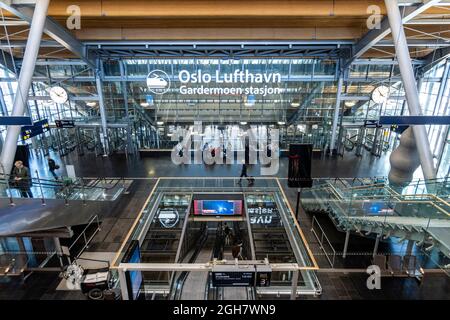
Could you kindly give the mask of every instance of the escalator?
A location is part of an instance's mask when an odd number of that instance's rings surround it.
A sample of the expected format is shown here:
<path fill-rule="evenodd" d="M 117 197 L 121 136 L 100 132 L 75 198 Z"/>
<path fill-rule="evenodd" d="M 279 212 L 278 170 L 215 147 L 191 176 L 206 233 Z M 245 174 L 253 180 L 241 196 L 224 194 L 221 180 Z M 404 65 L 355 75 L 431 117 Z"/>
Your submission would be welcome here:
<path fill-rule="evenodd" d="M 246 300 L 253 297 L 251 289 L 244 287 L 232 287 L 220 288 L 212 286 L 211 272 L 181 272 L 176 278 L 172 291 L 173 291 L 172 298 L 176 300 Z M 234 261 L 231 252 L 233 241 L 226 241 L 226 237 L 224 233 L 224 222 L 209 222 L 207 230 L 199 240 L 197 245 L 189 259 L 184 261 L 188 263 L 204 264 L 216 260 L 220 261 L 223 260 Z M 238 222 L 233 222 L 232 228 L 235 239 L 242 236 Z M 243 249 L 242 254 L 245 260 L 247 251 Z"/>

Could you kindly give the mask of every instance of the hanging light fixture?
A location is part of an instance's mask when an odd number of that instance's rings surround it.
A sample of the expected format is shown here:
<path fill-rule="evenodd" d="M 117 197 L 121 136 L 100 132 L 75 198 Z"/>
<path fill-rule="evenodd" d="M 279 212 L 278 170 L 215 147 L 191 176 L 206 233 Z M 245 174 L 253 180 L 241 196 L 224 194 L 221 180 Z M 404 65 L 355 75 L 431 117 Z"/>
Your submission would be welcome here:
<path fill-rule="evenodd" d="M 296 108 L 300 106 L 300 100 L 298 99 L 293 99 L 290 105 L 292 106 L 290 107 L 296 107 Z"/>

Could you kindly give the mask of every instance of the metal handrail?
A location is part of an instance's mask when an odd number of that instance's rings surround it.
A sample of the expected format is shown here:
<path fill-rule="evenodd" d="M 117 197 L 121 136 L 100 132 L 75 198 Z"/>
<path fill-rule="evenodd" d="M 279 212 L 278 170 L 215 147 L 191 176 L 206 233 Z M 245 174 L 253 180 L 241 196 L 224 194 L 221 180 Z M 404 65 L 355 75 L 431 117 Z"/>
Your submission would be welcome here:
<path fill-rule="evenodd" d="M 320 224 L 319 223 L 315 216 L 313 216 L 311 228 L 311 230 L 319 242 L 321 248 L 324 252 L 327 259 L 332 267 L 334 267 L 336 252 L 336 251 L 329 240 Z M 324 247 L 324 238 L 333 252 L 332 258 L 331 260 L 327 252 Z M 314 225 L 316 224 L 320 230 L 321 234 L 320 238 L 316 231 L 315 232 Z"/>
<path fill-rule="evenodd" d="M 98 215 L 96 215 L 91 218 L 86 226 L 76 239 L 73 242 L 69 247 L 69 252 L 71 250 L 81 237 L 83 237 L 85 242 L 83 247 L 80 251 L 76 257 L 76 258 L 80 258 L 79 257 L 88 246 L 90 242 L 94 237 L 100 229 L 100 224 L 99 220 Z M 96 230 L 91 236 L 88 240 L 86 237 L 86 233 L 87 229 L 91 226 L 94 221 L 96 221 L 97 225 L 97 229 Z"/>

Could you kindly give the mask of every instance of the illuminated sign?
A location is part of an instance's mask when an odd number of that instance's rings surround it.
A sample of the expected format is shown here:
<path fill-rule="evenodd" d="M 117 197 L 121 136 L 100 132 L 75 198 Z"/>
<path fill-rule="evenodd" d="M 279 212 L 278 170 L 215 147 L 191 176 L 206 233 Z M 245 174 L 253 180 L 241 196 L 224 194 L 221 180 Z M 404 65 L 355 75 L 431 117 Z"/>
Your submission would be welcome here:
<path fill-rule="evenodd" d="M 48 131 L 50 130 L 48 122 L 48 120 L 46 119 L 35 122 L 32 126 L 23 126 L 21 129 L 21 135 L 23 140 L 27 140 L 38 135 Z"/>
<path fill-rule="evenodd" d="M 273 214 L 275 213 L 275 209 L 273 208 L 259 207 L 253 207 L 251 208 L 247 208 L 247 211 L 250 217 L 250 223 L 253 224 L 271 224 L 273 219 Z"/>
<path fill-rule="evenodd" d="M 223 73 L 217 69 L 213 74 L 199 69 L 196 71 L 182 70 L 177 74 L 177 79 L 181 84 L 178 90 L 180 94 L 184 95 L 186 94 L 191 95 L 195 94 L 206 95 L 257 95 L 266 96 L 269 94 L 281 94 L 282 86 L 281 87 L 282 78 L 281 74 L 276 72 L 268 73 L 254 73 L 248 70 L 235 69 L 232 73 Z M 156 94 L 165 94 L 171 87 L 171 80 L 169 75 L 165 72 L 161 70 L 153 70 L 147 77 L 147 86 L 149 91 Z M 236 86 L 230 86 L 231 83 Z"/>
<path fill-rule="evenodd" d="M 158 215 L 158 219 L 161 225 L 165 228 L 171 228 L 175 227 L 179 220 L 179 215 L 178 211 L 174 208 L 165 208 L 160 210 Z"/>
<path fill-rule="evenodd" d="M 74 128 L 75 126 L 75 121 L 73 120 L 55 120 L 55 124 L 57 128 Z"/>

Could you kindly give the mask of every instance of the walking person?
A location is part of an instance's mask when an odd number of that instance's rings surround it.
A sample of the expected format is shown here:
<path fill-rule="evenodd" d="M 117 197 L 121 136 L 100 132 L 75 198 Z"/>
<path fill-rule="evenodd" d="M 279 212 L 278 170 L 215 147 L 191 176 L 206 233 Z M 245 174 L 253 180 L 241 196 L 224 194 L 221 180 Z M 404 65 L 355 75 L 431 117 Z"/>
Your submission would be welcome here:
<path fill-rule="evenodd" d="M 33 198 L 33 193 L 32 195 L 31 188 L 32 182 L 31 177 L 29 173 L 29 168 L 25 167 L 22 161 L 19 160 L 15 162 L 15 167 L 13 171 L 13 178 L 16 186 L 19 190 L 21 194 L 22 197 L 27 198 Z"/>
<path fill-rule="evenodd" d="M 238 184 L 241 184 L 242 178 L 245 177 L 248 179 L 247 169 L 247 165 L 244 160 L 242 167 L 240 177 Z"/>
<path fill-rule="evenodd" d="M 57 179 L 58 181 L 58 176 L 56 175 L 55 170 L 58 170 L 60 168 L 53 159 L 49 156 L 48 157 L 48 165 L 50 173 L 52 174 L 56 181 Z"/>
<path fill-rule="evenodd" d="M 232 234 L 231 235 L 231 230 L 227 224 L 225 223 L 223 230 L 224 231 L 225 239 L 225 245 L 230 245 L 230 241 Z"/>
<path fill-rule="evenodd" d="M 237 240 L 239 241 L 236 241 L 232 248 L 232 255 L 234 259 L 239 259 L 243 260 L 242 251 L 242 244 L 243 246 L 242 240 Z"/>

